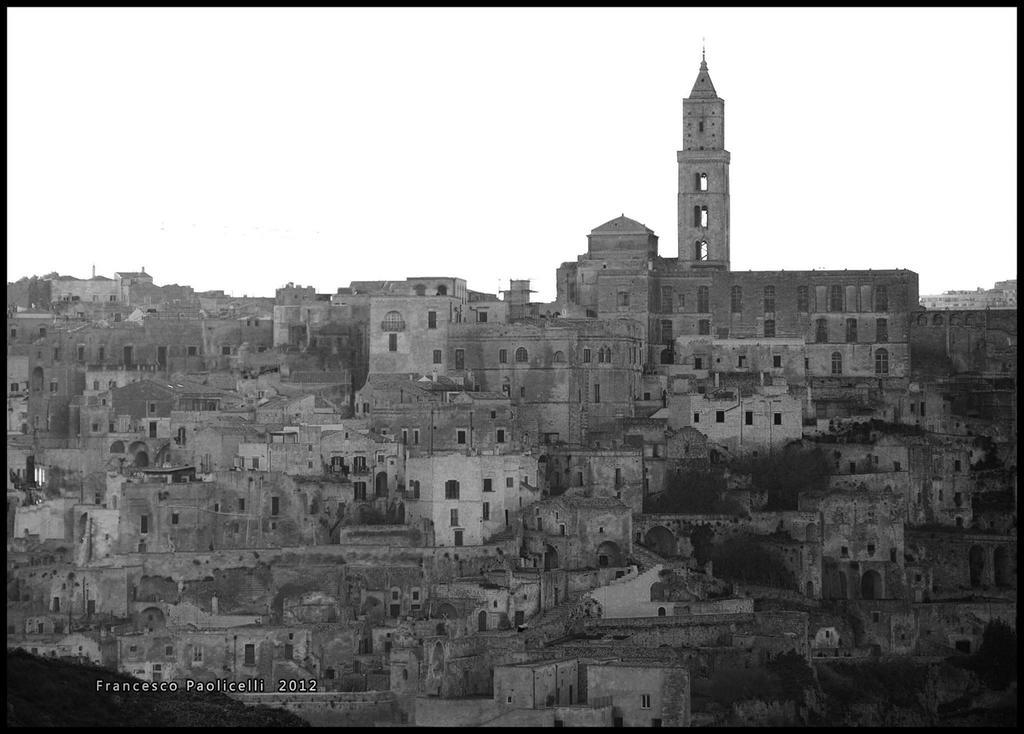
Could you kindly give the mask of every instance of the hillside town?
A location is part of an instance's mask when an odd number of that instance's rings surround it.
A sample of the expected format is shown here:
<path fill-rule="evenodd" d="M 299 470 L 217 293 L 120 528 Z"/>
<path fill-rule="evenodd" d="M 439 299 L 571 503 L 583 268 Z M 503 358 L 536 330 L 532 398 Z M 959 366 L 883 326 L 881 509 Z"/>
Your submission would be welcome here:
<path fill-rule="evenodd" d="M 160 267 L 81 277 L 51 273 L 7 283 L 7 648 L 92 664 L 154 683 L 204 682 L 245 702 L 278 706 L 320 725 L 684 726 L 815 721 L 816 701 L 787 687 L 797 671 L 824 686 L 859 665 L 973 659 L 994 624 L 1015 628 L 1017 583 L 1017 282 L 995 303 L 922 303 L 912 261 L 903 270 L 733 270 L 724 105 L 703 58 L 683 108 L 678 170 L 678 257 L 659 256 L 659 235 L 625 214 L 592 228 L 580 255 L 567 243 L 554 302 L 534 302 L 530 281 L 512 279 L 500 294 L 472 290 L 451 261 L 438 258 L 438 273 L 350 283 L 329 294 L 290 281 L 265 298 L 159 283 Z M 965 695 L 954 688 L 934 695 L 946 703 Z"/>

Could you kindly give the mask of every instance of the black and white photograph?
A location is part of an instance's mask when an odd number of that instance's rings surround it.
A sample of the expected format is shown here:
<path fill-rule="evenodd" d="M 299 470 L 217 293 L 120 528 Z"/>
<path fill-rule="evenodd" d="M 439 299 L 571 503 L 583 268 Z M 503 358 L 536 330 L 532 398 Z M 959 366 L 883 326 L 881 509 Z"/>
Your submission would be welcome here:
<path fill-rule="evenodd" d="M 1017 73 L 1017 7 L 7 7 L 7 727 L 1017 727 Z"/>

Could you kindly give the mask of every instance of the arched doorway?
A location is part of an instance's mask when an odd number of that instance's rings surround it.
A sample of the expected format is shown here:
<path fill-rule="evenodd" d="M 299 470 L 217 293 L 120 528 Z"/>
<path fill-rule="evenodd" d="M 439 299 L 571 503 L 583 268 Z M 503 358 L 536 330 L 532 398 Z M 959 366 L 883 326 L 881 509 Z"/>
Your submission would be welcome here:
<path fill-rule="evenodd" d="M 977 588 L 981 586 L 983 578 L 985 562 L 984 555 L 984 550 L 981 546 L 975 545 L 969 549 L 969 565 L 970 587 Z"/>
<path fill-rule="evenodd" d="M 1009 553 L 1006 547 L 999 547 L 995 549 L 993 559 L 995 582 L 996 586 L 1001 587 L 1007 587 L 1011 586 L 1011 575 L 1009 565 Z"/>
<path fill-rule="evenodd" d="M 110 454 L 123 454 L 125 451 L 125 445 L 123 441 L 117 440 L 112 443 L 110 449 Z"/>
<path fill-rule="evenodd" d="M 662 617 L 666 616 L 666 611 L 665 607 L 659 607 L 657 611 L 658 617 Z"/>
<path fill-rule="evenodd" d="M 375 495 L 378 497 L 386 497 L 388 492 L 388 480 L 386 472 L 377 472 L 375 479 Z"/>
<path fill-rule="evenodd" d="M 487 611 L 480 611 L 478 615 L 478 631 L 482 632 L 487 630 Z"/>
<path fill-rule="evenodd" d="M 676 554 L 676 540 L 673 534 L 666 528 L 662 526 L 656 526 L 648 530 L 644 538 L 644 545 L 659 555 L 666 558 L 673 558 Z"/>
<path fill-rule="evenodd" d="M 557 550 L 553 547 L 549 545 L 545 545 L 544 554 L 544 570 L 553 570 L 559 568 L 559 559 Z"/>
<path fill-rule="evenodd" d="M 612 541 L 604 541 L 597 547 L 597 555 L 598 567 L 616 567 L 622 565 L 622 555 L 618 545 Z"/>
<path fill-rule="evenodd" d="M 132 443 L 129 447 L 129 453 L 134 457 L 133 462 L 134 466 L 141 468 L 149 467 L 149 457 L 147 445 L 143 441 L 138 441 Z"/>
<path fill-rule="evenodd" d="M 881 599 L 883 595 L 882 582 L 880 574 L 876 571 L 872 570 L 868 570 L 861 576 L 861 598 L 868 600 Z"/>

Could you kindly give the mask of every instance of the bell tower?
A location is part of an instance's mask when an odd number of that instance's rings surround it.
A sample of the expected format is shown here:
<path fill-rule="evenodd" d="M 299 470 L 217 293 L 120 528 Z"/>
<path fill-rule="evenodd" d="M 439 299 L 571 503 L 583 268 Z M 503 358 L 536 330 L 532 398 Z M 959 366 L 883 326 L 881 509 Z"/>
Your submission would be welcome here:
<path fill-rule="evenodd" d="M 730 270 L 729 220 L 729 176 L 730 153 L 724 149 L 724 100 L 719 98 L 709 76 L 703 51 L 698 75 L 689 96 L 683 100 L 683 150 L 677 152 L 679 176 L 678 201 L 678 261 L 690 269 Z"/>

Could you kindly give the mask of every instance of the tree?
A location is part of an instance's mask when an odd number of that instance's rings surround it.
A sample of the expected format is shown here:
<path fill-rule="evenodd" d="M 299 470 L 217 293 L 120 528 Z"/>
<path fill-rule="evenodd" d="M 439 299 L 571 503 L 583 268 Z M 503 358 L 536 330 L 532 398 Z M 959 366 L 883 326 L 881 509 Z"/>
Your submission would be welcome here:
<path fill-rule="evenodd" d="M 1003 690 L 1017 678 L 1017 638 L 1014 629 L 1001 619 L 994 619 L 987 624 L 983 632 L 982 644 L 972 659 L 970 666 L 988 687 L 994 690 Z"/>

